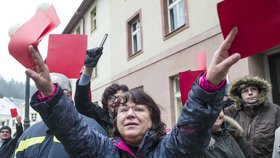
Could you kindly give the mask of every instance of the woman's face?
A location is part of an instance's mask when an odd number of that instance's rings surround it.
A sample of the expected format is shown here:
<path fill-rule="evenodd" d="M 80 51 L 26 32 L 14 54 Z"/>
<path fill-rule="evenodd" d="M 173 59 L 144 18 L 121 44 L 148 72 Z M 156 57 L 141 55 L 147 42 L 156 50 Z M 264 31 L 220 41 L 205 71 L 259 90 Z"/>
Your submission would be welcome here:
<path fill-rule="evenodd" d="M 150 115 L 150 113 L 146 105 L 136 105 L 136 104 L 132 102 L 128 102 L 123 105 L 121 104 L 118 109 L 117 112 L 117 127 L 121 135 L 128 144 L 134 146 L 139 146 L 145 134 L 152 126 L 152 121 Z"/>
<path fill-rule="evenodd" d="M 116 94 L 115 92 L 115 94 L 108 97 L 108 101 L 107 101 L 109 113 L 110 112 L 112 113 L 115 112 L 115 105 L 114 105 L 116 102 L 118 97 L 124 93 L 122 90 L 118 90 Z"/>

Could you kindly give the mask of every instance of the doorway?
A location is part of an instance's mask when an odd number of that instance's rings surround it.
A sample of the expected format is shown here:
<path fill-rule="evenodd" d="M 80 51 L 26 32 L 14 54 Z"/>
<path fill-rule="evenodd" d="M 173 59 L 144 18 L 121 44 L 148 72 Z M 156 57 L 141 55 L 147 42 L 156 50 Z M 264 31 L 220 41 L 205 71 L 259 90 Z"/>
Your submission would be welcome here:
<path fill-rule="evenodd" d="M 272 87 L 272 91 L 273 103 L 280 105 L 280 53 L 276 53 L 278 54 L 275 54 L 268 56 L 268 60 L 270 72 L 270 76 Z"/>

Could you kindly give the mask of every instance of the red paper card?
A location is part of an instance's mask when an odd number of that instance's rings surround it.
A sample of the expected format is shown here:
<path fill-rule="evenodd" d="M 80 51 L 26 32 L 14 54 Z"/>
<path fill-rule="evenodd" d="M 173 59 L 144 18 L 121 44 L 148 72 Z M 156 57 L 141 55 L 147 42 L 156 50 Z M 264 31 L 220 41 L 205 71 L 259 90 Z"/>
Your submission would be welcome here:
<path fill-rule="evenodd" d="M 217 8 L 222 32 L 224 37 L 226 37 L 234 26 L 237 26 L 239 31 L 229 51 L 230 54 L 237 52 L 240 53 L 242 58 L 260 53 L 271 48 L 278 46 L 280 42 L 280 0 L 236 0 L 232 1 L 230 0 L 226 0 L 218 3 Z"/>
<path fill-rule="evenodd" d="M 18 29 L 11 38 L 10 42 L 9 43 L 9 53 L 19 62 L 24 66 L 27 68 L 29 68 L 33 69 L 34 65 L 34 62 L 32 57 L 28 49 L 29 44 L 30 45 L 34 45 L 32 46 L 37 47 L 41 39 L 49 32 L 53 29 L 59 24 L 59 20 L 56 14 L 55 10 L 53 6 L 50 6 L 48 10 L 46 12 L 38 11 L 36 13 L 31 19 L 21 26 Z"/>
<path fill-rule="evenodd" d="M 197 52 L 196 56 L 197 54 L 197 62 L 198 70 L 206 70 L 206 51 L 201 51 L 203 52 Z"/>
<path fill-rule="evenodd" d="M 85 57 L 86 57 L 87 43 L 87 37 L 86 35 L 64 34 L 60 35 L 56 34 L 49 35 L 48 52 L 46 62 L 49 68 L 49 72 L 54 72 L 63 74 L 69 78 L 79 78 L 79 73 L 84 63 Z"/>
<path fill-rule="evenodd" d="M 14 109 L 10 109 L 11 114 L 12 118 L 17 117 L 18 116 L 17 109 L 15 107 Z"/>
<path fill-rule="evenodd" d="M 184 106 L 185 103 L 188 98 L 188 95 L 191 89 L 194 82 L 199 75 L 205 71 L 206 70 L 198 70 L 196 71 L 190 71 L 180 72 L 179 75 L 179 82 L 180 86 L 181 98 L 183 106 Z"/>

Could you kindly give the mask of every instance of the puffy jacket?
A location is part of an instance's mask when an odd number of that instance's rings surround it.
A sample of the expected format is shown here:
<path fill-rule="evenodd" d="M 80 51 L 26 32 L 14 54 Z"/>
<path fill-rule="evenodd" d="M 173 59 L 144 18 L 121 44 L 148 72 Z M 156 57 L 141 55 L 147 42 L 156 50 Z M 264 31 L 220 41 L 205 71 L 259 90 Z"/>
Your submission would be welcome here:
<path fill-rule="evenodd" d="M 15 149 L 16 145 L 16 144 L 18 140 L 22 134 L 23 132 L 23 128 L 21 124 L 17 124 L 16 127 L 16 134 L 15 138 L 11 138 L 8 140 L 4 141 L 1 147 L 0 148 L 0 158 L 11 158 L 12 155 Z"/>
<path fill-rule="evenodd" d="M 42 121 L 33 125 L 26 130 L 19 139 L 16 148 L 13 158 L 70 158 L 69 154 L 65 151 L 64 146 L 57 139 L 49 129 L 43 121 Z M 105 131 L 96 121 L 92 119 L 82 115 L 82 118 L 90 128 L 96 129 L 98 131 L 102 134 L 107 135 Z"/>
<path fill-rule="evenodd" d="M 74 100 L 75 100 L 75 105 L 79 113 L 80 113 L 91 118 L 95 119 L 108 133 L 112 130 L 113 126 L 113 120 L 110 116 L 108 111 L 105 110 L 98 105 L 94 103 L 91 101 L 90 92 L 90 83 L 84 86 L 78 85 L 79 79 L 76 83 L 76 88 Z"/>
<path fill-rule="evenodd" d="M 176 125 L 170 134 L 163 134 L 159 141 L 153 141 L 154 131 L 147 131 L 139 147 L 136 155 L 133 154 L 121 138 L 116 139 L 105 137 L 94 130 L 90 130 L 83 122 L 80 115 L 75 109 L 67 100 L 61 89 L 59 87 L 57 93 L 49 100 L 43 102 L 38 100 L 36 91 L 31 100 L 31 105 L 33 109 L 39 112 L 43 120 L 54 133 L 59 140 L 63 143 L 66 149 L 71 156 L 77 158 L 120 158 L 124 157 L 145 158 L 154 158 L 189 157 L 193 158 L 203 156 L 203 151 L 208 145 L 210 139 L 211 129 L 221 109 L 223 96 L 224 92 L 224 88 L 211 93 L 207 93 L 199 87 L 196 80 L 196 82 L 193 86 L 192 90 L 189 94 L 189 98 L 184 107 Z"/>

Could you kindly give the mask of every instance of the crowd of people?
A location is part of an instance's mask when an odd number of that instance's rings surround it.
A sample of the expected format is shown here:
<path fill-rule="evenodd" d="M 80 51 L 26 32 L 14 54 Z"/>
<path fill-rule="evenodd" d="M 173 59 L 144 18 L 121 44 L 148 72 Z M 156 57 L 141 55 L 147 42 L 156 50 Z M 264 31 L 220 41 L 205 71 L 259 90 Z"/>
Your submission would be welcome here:
<path fill-rule="evenodd" d="M 236 27 L 234 27 L 215 53 L 206 72 L 200 75 L 194 83 L 176 124 L 170 132 L 166 129 L 166 125 L 161 119 L 161 110 L 152 97 L 142 90 L 134 89 L 129 90 L 127 85 L 114 83 L 105 89 L 101 99 L 102 105 L 97 105 L 91 101 L 91 75 L 99 60 L 102 55 L 103 47 L 98 47 L 87 51 L 83 69 L 80 77 L 77 81 L 74 102 L 72 98 L 72 88 L 69 80 L 65 75 L 54 73 L 49 73 L 48 68 L 39 53 L 38 49 L 30 45 L 29 50 L 36 65 L 36 70 L 27 69 L 26 74 L 33 79 L 38 90 L 32 97 L 30 103 L 31 107 L 38 112 L 43 120 L 23 131 L 20 116 L 18 119 L 16 136 L 12 139 L 10 127 L 5 126 L 0 129 L 0 157 L 7 158 L 13 157 L 24 158 L 51 157 L 49 158 L 88 157 L 138 158 L 147 157 L 176 157 L 181 158 L 185 157 L 226 158 L 280 158 L 280 106 L 269 102 L 268 95 L 272 87 L 267 81 L 255 76 L 245 76 L 232 83 L 228 90 L 226 76 L 231 66 L 238 62 L 241 54 L 235 53 L 229 56 L 228 51 L 238 31 Z"/>

